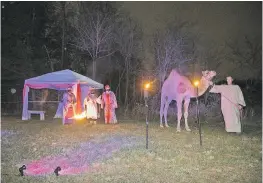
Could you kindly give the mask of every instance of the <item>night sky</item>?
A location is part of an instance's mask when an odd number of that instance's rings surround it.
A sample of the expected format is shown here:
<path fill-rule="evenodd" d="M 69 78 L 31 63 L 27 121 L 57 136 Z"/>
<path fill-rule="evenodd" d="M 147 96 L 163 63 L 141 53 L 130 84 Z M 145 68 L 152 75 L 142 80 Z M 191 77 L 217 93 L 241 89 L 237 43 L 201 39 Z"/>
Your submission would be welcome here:
<path fill-rule="evenodd" d="M 262 2 L 171 2 L 157 2 L 121 2 L 122 6 L 130 12 L 132 16 L 140 22 L 144 32 L 144 38 L 148 43 L 151 38 L 151 36 L 156 29 L 163 29 L 169 21 L 181 20 L 193 22 L 195 25 L 193 30 L 198 36 L 198 48 L 201 52 L 210 49 L 223 47 L 227 40 L 241 40 L 246 35 L 262 41 Z M 223 77 L 233 70 L 233 66 L 226 61 L 218 70 L 219 76 Z M 146 47 L 145 52 L 146 60 L 153 60 L 150 47 Z M 242 77 L 237 70 L 233 77 L 244 78 L 247 76 L 242 75 Z"/>
<path fill-rule="evenodd" d="M 224 48 L 227 41 L 243 41 L 245 36 L 247 36 L 257 41 L 262 45 L 262 2 L 186 2 L 173 1 L 163 2 L 159 1 L 145 2 L 136 1 L 130 2 L 120 1 L 116 3 L 130 13 L 133 18 L 138 21 L 143 31 L 143 37 L 142 35 L 144 46 L 142 52 L 143 61 L 146 66 L 151 67 L 151 65 L 154 61 L 153 50 L 150 44 L 153 39 L 153 35 L 157 29 L 164 30 L 169 23 L 175 23 L 182 21 L 191 22 L 194 24 L 189 30 L 198 38 L 195 41 L 198 52 L 198 63 L 195 65 L 200 65 L 207 53 L 214 50 L 222 50 L 225 55 L 228 50 Z M 234 78 L 245 79 L 253 77 L 254 72 L 250 70 L 243 70 L 235 69 L 236 65 L 230 64 L 226 57 L 222 56 L 222 65 L 215 69 L 218 73 L 217 78 L 224 79 L 230 72 Z M 214 69 L 212 60 L 208 69 Z M 262 62 L 255 67 L 262 68 Z M 197 72 L 201 73 L 202 66 L 201 66 Z"/>

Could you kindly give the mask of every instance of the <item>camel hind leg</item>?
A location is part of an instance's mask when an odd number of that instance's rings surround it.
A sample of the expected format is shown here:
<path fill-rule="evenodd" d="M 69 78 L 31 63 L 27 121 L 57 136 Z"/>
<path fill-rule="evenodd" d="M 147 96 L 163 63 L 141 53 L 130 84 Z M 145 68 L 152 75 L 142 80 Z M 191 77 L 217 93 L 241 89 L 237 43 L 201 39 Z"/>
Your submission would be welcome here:
<path fill-rule="evenodd" d="M 160 115 L 160 127 L 163 127 L 163 120 L 162 120 L 164 116 L 165 124 L 166 125 L 164 126 L 169 127 L 167 123 L 167 113 L 169 105 L 171 101 L 172 100 L 169 100 L 167 96 L 162 96 L 161 99 Z"/>
<path fill-rule="evenodd" d="M 172 100 L 167 97 L 167 99 L 165 103 L 164 109 L 164 113 L 165 125 L 166 127 L 170 127 L 169 126 L 167 122 L 167 114 L 169 106 Z"/>
<path fill-rule="evenodd" d="M 163 95 L 161 95 L 161 99 L 160 112 L 160 127 L 163 127 L 163 122 L 164 108 L 165 101 L 163 100 L 165 100 L 165 96 Z"/>
<path fill-rule="evenodd" d="M 189 109 L 190 98 L 186 98 L 184 102 L 184 112 L 185 126 L 186 131 L 191 131 L 188 125 L 188 107 Z"/>
<path fill-rule="evenodd" d="M 180 123 L 182 115 L 182 99 L 178 99 L 176 100 L 177 104 L 177 132 L 180 132 L 181 130 Z"/>

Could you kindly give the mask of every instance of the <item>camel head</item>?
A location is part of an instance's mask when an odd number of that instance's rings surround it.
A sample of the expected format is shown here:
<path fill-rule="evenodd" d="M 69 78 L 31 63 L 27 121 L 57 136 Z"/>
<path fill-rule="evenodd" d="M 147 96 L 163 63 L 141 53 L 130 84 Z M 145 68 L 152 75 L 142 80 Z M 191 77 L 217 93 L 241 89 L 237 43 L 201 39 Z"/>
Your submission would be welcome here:
<path fill-rule="evenodd" d="M 207 71 L 202 71 L 202 78 L 205 78 L 206 81 L 211 81 L 213 78 L 214 77 L 216 76 L 216 72 L 215 71 L 211 71 L 205 70 Z"/>
<path fill-rule="evenodd" d="M 216 72 L 215 71 L 211 71 L 205 70 L 207 71 L 202 71 L 202 76 L 200 82 L 200 84 L 198 88 L 199 89 L 198 92 L 198 96 L 199 96 L 203 95 L 210 85 L 210 82 L 211 84 L 213 78 L 216 76 Z"/>

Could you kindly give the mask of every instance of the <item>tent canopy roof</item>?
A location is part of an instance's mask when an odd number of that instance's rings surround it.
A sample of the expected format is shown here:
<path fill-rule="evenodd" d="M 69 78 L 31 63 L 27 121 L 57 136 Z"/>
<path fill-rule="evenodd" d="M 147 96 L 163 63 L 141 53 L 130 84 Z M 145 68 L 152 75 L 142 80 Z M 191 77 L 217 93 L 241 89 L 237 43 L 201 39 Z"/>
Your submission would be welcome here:
<path fill-rule="evenodd" d="M 77 73 L 68 69 L 59 71 L 49 73 L 39 76 L 25 80 L 25 84 L 31 84 L 29 85 L 40 84 L 72 84 L 78 82 L 80 82 L 81 85 L 86 85 L 94 88 L 101 89 L 103 88 L 103 84 L 97 82 L 87 77 Z"/>

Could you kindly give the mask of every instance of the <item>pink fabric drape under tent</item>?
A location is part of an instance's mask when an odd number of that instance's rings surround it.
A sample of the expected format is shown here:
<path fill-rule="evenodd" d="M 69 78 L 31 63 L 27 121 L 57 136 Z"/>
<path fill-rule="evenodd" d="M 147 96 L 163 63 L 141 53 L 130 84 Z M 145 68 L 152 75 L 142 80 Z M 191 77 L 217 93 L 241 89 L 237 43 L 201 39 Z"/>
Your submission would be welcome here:
<path fill-rule="evenodd" d="M 28 93 L 30 89 L 30 88 L 35 89 L 46 89 L 65 90 L 69 87 L 72 87 L 77 100 L 80 104 L 76 104 L 79 106 L 78 112 L 82 111 L 82 104 L 87 93 L 90 88 L 99 89 L 103 89 L 103 84 L 97 82 L 87 77 L 70 70 L 66 69 L 68 70 L 63 70 L 55 72 L 49 73 L 36 77 L 25 80 L 23 92 L 23 105 L 22 120 L 27 120 L 29 119 L 28 112 Z M 58 111 L 61 106 L 59 104 L 56 116 L 59 116 Z M 77 93 L 77 88 L 79 88 L 79 90 Z"/>
<path fill-rule="evenodd" d="M 88 86 L 82 85 L 81 88 L 81 104 L 83 104 L 84 100 L 87 95 L 88 91 L 89 93 L 90 87 Z M 55 115 L 54 118 L 63 118 L 63 103 L 64 102 L 60 101 Z M 72 87 L 74 95 L 77 96 L 77 88 L 76 86 L 78 85 L 73 85 L 73 87 Z M 83 111 L 84 109 L 81 105 L 82 109 Z"/>
<path fill-rule="evenodd" d="M 77 95 L 75 95 L 79 97 L 76 98 L 77 102 L 76 109 L 76 113 L 77 115 L 82 113 L 82 105 L 83 101 L 81 101 L 81 88 L 79 83 L 77 86 L 77 92 L 76 90 Z"/>

